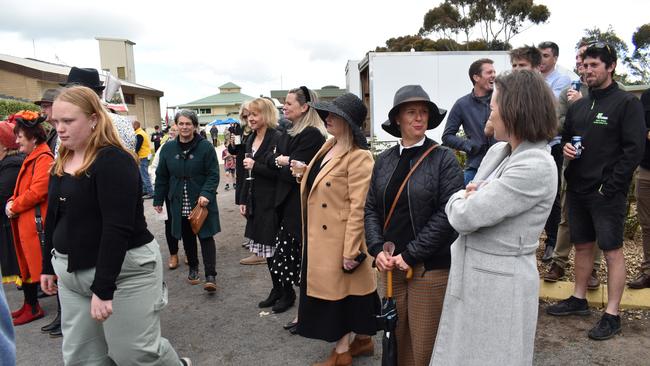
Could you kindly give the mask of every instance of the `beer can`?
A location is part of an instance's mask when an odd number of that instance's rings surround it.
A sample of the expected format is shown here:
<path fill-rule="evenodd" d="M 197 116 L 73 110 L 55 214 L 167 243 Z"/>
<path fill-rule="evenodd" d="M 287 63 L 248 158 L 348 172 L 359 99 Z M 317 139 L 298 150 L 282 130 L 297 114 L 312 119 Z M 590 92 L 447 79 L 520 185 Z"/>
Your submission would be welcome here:
<path fill-rule="evenodd" d="M 576 151 L 575 153 L 575 157 L 576 159 L 581 157 L 582 149 L 582 140 L 581 136 L 573 136 L 571 140 L 574 147 Z"/>
<path fill-rule="evenodd" d="M 580 80 L 574 80 L 576 81 L 572 81 L 571 84 L 572 89 L 577 90 L 575 91 L 580 91 L 581 87 L 582 84 Z"/>

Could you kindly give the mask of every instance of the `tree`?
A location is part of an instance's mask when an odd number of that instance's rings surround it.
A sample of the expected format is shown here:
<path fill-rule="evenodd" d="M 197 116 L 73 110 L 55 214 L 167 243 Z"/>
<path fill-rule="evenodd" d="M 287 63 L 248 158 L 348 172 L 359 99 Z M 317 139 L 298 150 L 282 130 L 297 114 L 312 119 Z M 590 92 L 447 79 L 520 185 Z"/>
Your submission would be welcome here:
<path fill-rule="evenodd" d="M 455 41 L 451 39 L 442 39 L 434 40 L 417 35 L 409 35 L 388 39 L 385 47 L 377 47 L 375 51 L 378 52 L 406 52 L 412 49 L 416 51 L 446 51 L 459 49 L 460 45 Z"/>
<path fill-rule="evenodd" d="M 475 1 L 461 0 L 445 0 L 442 4 L 428 11 L 425 15 L 423 25 L 419 32 L 420 35 L 428 35 L 436 33 L 445 38 L 451 38 L 457 36 L 461 31 L 465 36 L 465 47 L 469 46 L 470 36 L 475 29 L 480 30 L 482 40 L 489 45 L 508 45 L 513 37 L 534 25 L 546 22 L 550 16 L 550 12 L 545 5 L 536 5 L 533 0 L 479 0 Z"/>
<path fill-rule="evenodd" d="M 585 34 L 583 36 L 576 44 L 576 49 L 582 44 L 587 43 L 602 42 L 607 43 L 615 49 L 619 60 L 624 61 L 629 50 L 627 45 L 616 33 L 611 24 L 609 25 L 606 31 L 603 32 L 600 28 L 596 27 L 589 29 L 584 29 Z"/>
<path fill-rule="evenodd" d="M 635 47 L 635 49 L 631 56 L 626 58 L 631 75 L 637 78 L 637 83 L 642 84 L 650 84 L 650 22 L 639 27 L 632 35 L 632 42 Z"/>

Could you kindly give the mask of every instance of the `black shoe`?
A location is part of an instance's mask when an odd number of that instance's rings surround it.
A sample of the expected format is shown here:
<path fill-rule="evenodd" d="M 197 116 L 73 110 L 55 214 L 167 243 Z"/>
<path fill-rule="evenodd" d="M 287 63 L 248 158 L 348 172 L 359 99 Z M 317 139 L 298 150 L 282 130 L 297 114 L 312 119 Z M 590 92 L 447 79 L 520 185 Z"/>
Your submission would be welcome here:
<path fill-rule="evenodd" d="M 289 331 L 291 335 L 295 335 L 298 334 L 298 327 L 296 322 L 296 326 L 290 329 L 289 330 Z"/>
<path fill-rule="evenodd" d="M 550 315 L 556 316 L 575 315 L 580 315 L 584 316 L 590 314 L 590 311 L 588 307 L 588 303 L 586 299 L 579 299 L 573 296 L 561 301 L 553 305 L 548 306 L 546 309 L 546 313 Z"/>
<path fill-rule="evenodd" d="M 274 287 L 269 294 L 267 298 L 259 303 L 258 306 L 261 308 L 265 308 L 273 306 L 280 298 L 282 294 L 282 292 L 280 288 L 278 288 Z"/>
<path fill-rule="evenodd" d="M 609 339 L 613 337 L 621 331 L 621 321 L 620 316 L 616 315 L 616 316 L 605 312 L 601 318 L 598 322 L 588 333 L 588 337 L 594 340 L 604 340 Z"/>
<path fill-rule="evenodd" d="M 58 328 L 60 332 L 61 318 L 61 313 L 59 312 L 58 311 L 56 316 L 52 321 L 52 322 L 40 328 L 42 333 L 49 333 Z"/>
<path fill-rule="evenodd" d="M 284 312 L 294 305 L 296 297 L 294 289 L 291 286 L 282 290 L 282 295 L 278 301 L 273 305 L 272 310 L 275 313 L 280 313 Z"/>
<path fill-rule="evenodd" d="M 58 327 L 49 332 L 49 337 L 52 338 L 59 338 L 63 336 L 60 324 Z"/>
<path fill-rule="evenodd" d="M 547 262 L 551 260 L 553 255 L 554 249 L 554 247 L 547 244 L 545 248 L 544 254 L 541 259 L 543 263 L 544 262 Z"/>
<path fill-rule="evenodd" d="M 188 277 L 188 281 L 191 283 L 189 284 L 195 285 L 199 283 L 200 281 L 198 268 L 190 268 L 189 274 Z"/>
<path fill-rule="evenodd" d="M 206 276 L 206 280 L 204 286 L 204 290 L 210 293 L 214 293 L 215 292 L 217 288 L 216 283 L 216 277 L 214 276 Z"/>
<path fill-rule="evenodd" d="M 296 328 L 298 323 L 296 322 L 291 321 L 283 326 L 283 329 L 288 330 L 293 329 L 291 328 Z"/>

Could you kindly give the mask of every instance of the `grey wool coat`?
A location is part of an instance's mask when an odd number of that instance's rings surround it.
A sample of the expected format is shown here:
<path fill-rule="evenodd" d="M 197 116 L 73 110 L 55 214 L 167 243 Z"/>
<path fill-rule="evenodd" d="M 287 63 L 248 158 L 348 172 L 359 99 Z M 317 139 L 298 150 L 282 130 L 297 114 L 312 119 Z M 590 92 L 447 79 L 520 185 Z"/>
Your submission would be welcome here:
<path fill-rule="evenodd" d="M 535 253 L 538 246 L 538 238 L 548 217 L 556 194 L 557 180 L 556 168 L 545 142 L 523 142 L 512 152 L 509 144 L 500 141 L 489 149 L 477 172 L 475 180 L 487 180 L 479 190 L 466 199 L 464 189 L 452 195 L 445 208 L 451 225 L 460 235 L 451 248 L 451 268 L 440 323 L 430 365 L 500 365 L 532 365 L 537 317 L 539 282 Z"/>

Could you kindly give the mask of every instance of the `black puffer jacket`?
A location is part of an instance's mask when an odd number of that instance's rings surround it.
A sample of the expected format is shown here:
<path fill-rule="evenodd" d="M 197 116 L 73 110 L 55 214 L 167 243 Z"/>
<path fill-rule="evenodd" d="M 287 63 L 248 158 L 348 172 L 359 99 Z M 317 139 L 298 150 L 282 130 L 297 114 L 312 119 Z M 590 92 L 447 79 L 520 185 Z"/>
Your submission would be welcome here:
<path fill-rule="evenodd" d="M 412 267 L 423 262 L 426 270 L 450 268 L 450 246 L 458 235 L 449 223 L 445 211 L 445 206 L 450 196 L 463 188 L 463 176 L 462 171 L 452 151 L 448 148 L 438 147 L 428 155 L 411 177 L 403 193 L 408 195 L 409 204 L 415 239 L 408 243 L 405 250 L 401 252 L 404 261 Z M 381 153 L 375 163 L 373 174 L 365 205 L 365 232 L 369 253 L 374 256 L 381 252 L 384 243 L 383 232 L 385 201 L 392 203 L 393 198 L 385 200 L 384 193 L 400 158 L 399 145 Z M 413 158 L 412 165 L 435 142 L 427 138 L 418 155 Z"/>

